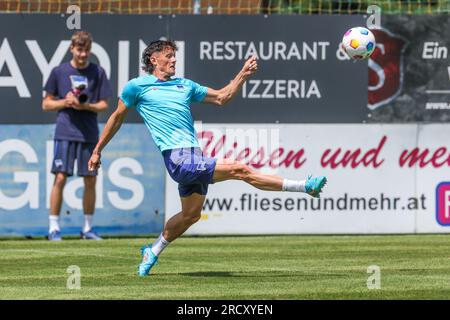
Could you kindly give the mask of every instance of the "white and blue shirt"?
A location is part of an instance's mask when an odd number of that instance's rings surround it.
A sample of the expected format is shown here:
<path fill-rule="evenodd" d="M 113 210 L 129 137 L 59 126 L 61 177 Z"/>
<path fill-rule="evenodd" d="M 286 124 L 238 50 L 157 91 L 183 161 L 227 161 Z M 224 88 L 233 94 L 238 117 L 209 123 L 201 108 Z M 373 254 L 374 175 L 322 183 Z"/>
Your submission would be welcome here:
<path fill-rule="evenodd" d="M 153 75 L 148 74 L 131 80 L 125 85 L 120 97 L 127 108 L 135 108 L 137 112 L 141 115 L 152 136 L 154 141 L 161 152 L 165 150 L 189 147 L 199 147 L 199 145 L 194 127 L 194 122 L 191 114 L 190 107 L 190 102 L 201 102 L 205 97 L 207 93 L 207 87 L 202 86 L 188 79 L 182 78 L 173 78 L 163 82 Z"/>

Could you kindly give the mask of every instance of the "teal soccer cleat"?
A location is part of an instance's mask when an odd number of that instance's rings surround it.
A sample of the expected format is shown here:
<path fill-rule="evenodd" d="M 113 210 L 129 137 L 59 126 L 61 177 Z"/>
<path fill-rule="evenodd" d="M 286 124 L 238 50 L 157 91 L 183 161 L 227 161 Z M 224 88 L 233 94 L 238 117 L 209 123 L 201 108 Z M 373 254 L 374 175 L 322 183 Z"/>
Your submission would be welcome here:
<path fill-rule="evenodd" d="M 327 178 L 323 176 L 314 177 L 314 178 L 310 175 L 309 175 L 306 181 L 305 186 L 306 192 L 310 195 L 315 198 L 319 198 L 320 196 L 320 192 L 322 192 L 322 188 L 326 185 L 327 181 Z"/>
<path fill-rule="evenodd" d="M 145 245 L 141 248 L 142 262 L 138 267 L 138 272 L 139 276 L 145 276 L 149 275 L 151 269 L 156 263 L 157 265 L 158 258 L 151 250 L 151 244 L 148 246 Z"/>

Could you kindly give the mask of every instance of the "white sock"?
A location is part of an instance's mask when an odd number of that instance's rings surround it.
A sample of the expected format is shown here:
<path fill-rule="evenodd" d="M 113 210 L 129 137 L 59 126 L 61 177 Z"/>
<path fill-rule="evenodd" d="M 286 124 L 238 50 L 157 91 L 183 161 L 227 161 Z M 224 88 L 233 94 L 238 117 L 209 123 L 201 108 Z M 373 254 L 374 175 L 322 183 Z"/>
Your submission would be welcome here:
<path fill-rule="evenodd" d="M 55 215 L 49 215 L 49 233 L 50 233 L 54 231 L 60 231 L 59 220 L 59 216 Z"/>
<path fill-rule="evenodd" d="M 84 225 L 83 232 L 87 232 L 91 230 L 92 228 L 92 226 L 93 214 L 84 214 L 85 221 Z"/>
<path fill-rule="evenodd" d="M 159 254 L 171 243 L 165 239 L 164 238 L 162 234 L 163 233 L 161 233 L 157 240 L 154 242 L 151 249 L 153 253 L 155 256 L 159 256 Z"/>
<path fill-rule="evenodd" d="M 282 191 L 299 192 L 306 192 L 305 185 L 305 180 L 300 181 L 284 179 L 283 182 Z"/>

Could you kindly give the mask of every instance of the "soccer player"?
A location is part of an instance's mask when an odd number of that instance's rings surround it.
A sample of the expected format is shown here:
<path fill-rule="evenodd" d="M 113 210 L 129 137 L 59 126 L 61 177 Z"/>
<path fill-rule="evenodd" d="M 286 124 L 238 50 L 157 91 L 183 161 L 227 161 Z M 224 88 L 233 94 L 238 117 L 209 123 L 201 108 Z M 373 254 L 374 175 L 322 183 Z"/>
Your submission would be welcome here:
<path fill-rule="evenodd" d="M 149 44 L 143 53 L 142 58 L 146 75 L 130 80 L 124 88 L 119 99 L 117 108 L 108 120 L 88 164 L 89 170 L 95 170 L 100 166 L 101 152 L 119 129 L 130 109 L 134 109 L 141 115 L 162 155 L 169 174 L 178 184 L 182 207 L 182 211 L 169 219 L 157 240 L 152 244 L 141 247 L 142 261 L 138 267 L 138 275 L 147 276 L 163 250 L 173 241 L 182 235 L 188 228 L 199 220 L 209 184 L 232 179 L 244 181 L 261 190 L 304 192 L 314 197 L 318 197 L 326 182 L 326 178 L 322 176 L 314 178 L 310 177 L 305 181 L 286 180 L 278 176 L 259 173 L 253 170 L 243 163 L 226 159 L 218 160 L 204 156 L 197 140 L 190 109 L 190 102 L 210 103 L 221 106 L 229 102 L 241 88 L 246 79 L 257 71 L 257 62 L 256 57 L 249 58 L 231 83 L 219 90 L 202 86 L 190 80 L 182 78 L 174 78 L 176 61 L 175 54 L 177 48 L 175 42 L 158 40 Z"/>
<path fill-rule="evenodd" d="M 92 225 L 96 195 L 95 190 L 97 171 L 88 171 L 87 164 L 90 156 L 98 140 L 99 132 L 97 118 L 97 113 L 104 111 L 108 108 L 107 99 L 112 96 L 112 90 L 104 70 L 96 64 L 89 61 L 92 42 L 92 38 L 90 34 L 84 31 L 77 31 L 72 36 L 70 49 L 73 57 L 70 62 L 63 63 L 52 70 L 45 86 L 46 95 L 42 103 L 43 110 L 57 112 L 54 140 L 54 155 L 51 172 L 55 175 L 54 183 L 51 192 L 50 198 L 49 229 L 48 240 L 53 241 L 62 240 L 59 223 L 59 218 L 63 197 L 63 190 L 68 176 L 73 176 L 75 159 L 77 162 L 77 175 L 83 177 L 84 183 L 83 206 L 85 224 L 80 234 L 83 239 L 101 240 L 100 236 L 93 230 Z"/>

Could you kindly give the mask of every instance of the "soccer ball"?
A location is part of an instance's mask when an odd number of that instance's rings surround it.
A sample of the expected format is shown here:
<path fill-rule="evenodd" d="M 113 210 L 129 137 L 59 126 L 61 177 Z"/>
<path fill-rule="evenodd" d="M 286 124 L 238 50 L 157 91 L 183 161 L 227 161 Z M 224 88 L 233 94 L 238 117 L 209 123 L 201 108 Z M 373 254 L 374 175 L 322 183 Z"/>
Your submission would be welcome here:
<path fill-rule="evenodd" d="M 368 59 L 373 52 L 376 44 L 374 35 L 369 29 L 362 27 L 355 27 L 348 30 L 344 35 L 342 41 L 341 46 L 344 52 L 352 59 L 359 60 L 364 59 Z"/>

